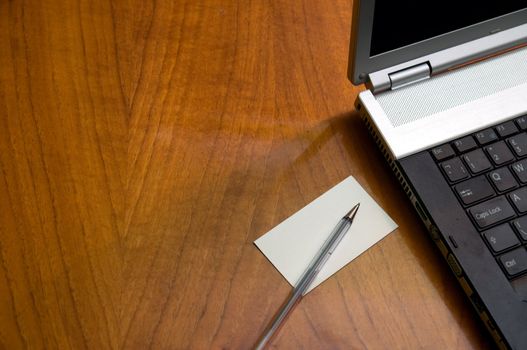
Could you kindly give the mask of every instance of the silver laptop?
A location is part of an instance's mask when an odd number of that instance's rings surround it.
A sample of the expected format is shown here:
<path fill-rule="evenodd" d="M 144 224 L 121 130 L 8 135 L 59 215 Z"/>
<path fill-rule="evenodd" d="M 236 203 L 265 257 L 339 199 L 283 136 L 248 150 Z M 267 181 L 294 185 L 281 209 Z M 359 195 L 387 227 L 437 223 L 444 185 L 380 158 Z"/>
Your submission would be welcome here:
<path fill-rule="evenodd" d="M 356 107 L 437 246 L 484 324 L 500 348 L 527 349 L 527 1 L 501 1 L 485 3 L 474 1 L 401 2 L 384 0 L 361 1 L 355 0 L 348 77 L 355 84 L 365 83 L 368 88 L 357 97 Z"/>

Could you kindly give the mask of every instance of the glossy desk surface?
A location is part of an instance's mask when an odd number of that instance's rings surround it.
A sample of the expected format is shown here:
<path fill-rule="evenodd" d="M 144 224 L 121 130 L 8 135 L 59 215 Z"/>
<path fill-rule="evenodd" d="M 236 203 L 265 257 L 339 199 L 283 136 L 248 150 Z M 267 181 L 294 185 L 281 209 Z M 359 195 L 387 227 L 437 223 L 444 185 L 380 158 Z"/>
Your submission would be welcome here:
<path fill-rule="evenodd" d="M 351 86 L 346 77 L 351 11 L 351 1 L 61 1 L 0 1 L 0 213 L 0 348 L 121 349 L 250 349 L 292 288 L 251 242 L 351 173 L 401 227 L 307 296 L 294 311 L 274 341 L 276 348 L 349 349 L 485 349 L 493 345 L 383 160 L 352 106 L 359 89 Z"/>

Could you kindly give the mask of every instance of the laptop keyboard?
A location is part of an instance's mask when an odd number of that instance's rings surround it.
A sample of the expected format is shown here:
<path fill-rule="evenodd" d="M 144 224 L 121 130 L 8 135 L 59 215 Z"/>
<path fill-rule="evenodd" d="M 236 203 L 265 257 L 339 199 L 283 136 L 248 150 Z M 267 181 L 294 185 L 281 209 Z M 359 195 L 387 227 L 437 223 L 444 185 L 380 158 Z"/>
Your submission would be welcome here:
<path fill-rule="evenodd" d="M 446 144 L 435 147 L 430 151 L 453 191 L 480 233 L 483 240 L 508 278 L 512 279 L 527 273 L 527 115 L 477 132 Z"/>

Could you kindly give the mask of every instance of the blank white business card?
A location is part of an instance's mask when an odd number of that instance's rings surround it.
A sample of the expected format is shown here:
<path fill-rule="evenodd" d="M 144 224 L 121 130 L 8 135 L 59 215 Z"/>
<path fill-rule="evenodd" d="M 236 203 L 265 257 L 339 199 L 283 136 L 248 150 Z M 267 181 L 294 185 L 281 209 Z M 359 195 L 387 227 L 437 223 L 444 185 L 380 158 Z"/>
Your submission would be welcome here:
<path fill-rule="evenodd" d="M 371 197 L 354 178 L 350 176 L 256 240 L 255 244 L 292 286 L 295 284 L 341 218 L 356 204 L 360 202 L 360 207 L 350 229 L 310 287 L 310 291 L 383 238 L 397 228 L 396 224 Z"/>

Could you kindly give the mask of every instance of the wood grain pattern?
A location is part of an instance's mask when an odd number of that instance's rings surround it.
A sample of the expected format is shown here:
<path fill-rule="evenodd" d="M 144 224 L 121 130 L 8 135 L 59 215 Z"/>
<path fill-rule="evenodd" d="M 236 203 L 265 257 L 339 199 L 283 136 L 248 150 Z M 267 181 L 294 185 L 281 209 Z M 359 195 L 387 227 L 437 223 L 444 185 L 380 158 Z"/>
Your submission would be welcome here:
<path fill-rule="evenodd" d="M 0 1 L 0 151 L 0 348 L 121 349 L 205 349 L 209 348 L 250 349 L 291 288 L 251 242 L 351 173 L 401 227 L 315 291 L 297 307 L 273 343 L 279 348 L 400 349 L 489 348 L 492 344 L 389 171 L 351 106 L 358 91 L 345 79 L 351 14 L 351 1 L 137 1 Z"/>

